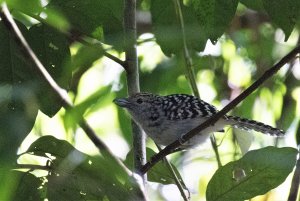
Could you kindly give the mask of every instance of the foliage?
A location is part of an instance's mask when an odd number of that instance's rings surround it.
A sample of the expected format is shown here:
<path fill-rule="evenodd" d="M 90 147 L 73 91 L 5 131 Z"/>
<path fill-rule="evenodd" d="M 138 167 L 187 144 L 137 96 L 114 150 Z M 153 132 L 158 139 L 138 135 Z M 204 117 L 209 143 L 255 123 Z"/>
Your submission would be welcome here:
<path fill-rule="evenodd" d="M 81 89 L 81 82 L 97 63 L 102 62 L 107 54 L 112 53 L 121 57 L 124 47 L 123 7 L 124 2 L 120 0 L 83 1 L 79 0 L 51 0 L 45 3 L 39 0 L 6 0 L 8 5 L 22 33 L 47 70 L 59 85 L 68 90 L 75 103 L 75 107 L 61 112 L 62 103 L 23 53 L 2 20 L 0 26 L 0 180 L 7 185 L 0 185 L 0 200 L 42 200 L 46 198 L 50 200 L 133 200 L 138 198 L 139 187 L 136 182 L 126 174 L 120 165 L 102 155 L 91 156 L 75 149 L 78 124 L 83 117 L 87 118 L 109 105 L 114 97 L 126 97 L 125 76 L 123 72 L 108 84 L 103 84 L 82 99 L 82 93 L 88 91 L 92 86 Z M 141 90 L 160 94 L 181 93 L 190 93 L 190 88 L 185 76 L 184 59 L 182 51 L 185 41 L 191 56 L 201 97 L 207 101 L 220 105 L 247 87 L 269 67 L 279 59 L 294 46 L 299 37 L 300 1 L 294 0 L 277 1 L 265 0 L 179 0 L 184 26 L 180 23 L 178 10 L 175 5 L 176 0 L 144 0 L 138 2 L 138 8 L 151 14 L 151 29 L 144 31 L 141 25 L 140 33 L 150 32 L 154 38 L 153 46 L 159 46 L 163 53 L 158 60 L 152 54 L 150 63 L 146 57 L 152 52 L 152 48 L 139 57 Z M 218 169 L 208 184 L 206 196 L 208 200 L 244 200 L 266 193 L 281 184 L 287 177 L 294 167 L 297 153 L 293 148 L 282 148 L 269 147 L 249 152 L 243 156 L 236 151 L 233 155 L 234 161 Z M 284 129 L 296 130 L 300 115 L 299 80 L 294 70 L 280 73 L 240 104 L 233 112 L 245 117 L 261 120 L 266 119 L 271 124 L 276 124 Z M 41 157 L 49 161 L 46 167 L 47 176 L 38 176 L 37 171 L 20 172 L 15 165 L 20 156 L 17 152 L 25 138 L 38 132 L 39 137 L 21 157 L 30 155 Z M 49 136 L 40 128 L 38 111 L 50 117 L 62 118 L 65 129 L 65 137 L 69 142 Z M 161 161 L 149 173 L 149 180 L 164 185 L 176 183 Z M 130 123 L 122 110 L 114 109 L 123 140 L 131 146 Z M 219 53 L 207 55 L 204 50 L 209 47 L 210 41 L 219 47 Z M 177 169 L 181 157 L 172 157 L 173 166 L 181 182 L 184 180 Z M 132 170 L 133 154 L 129 152 L 124 163 Z M 278 42 L 278 27 L 284 32 L 286 43 Z M 232 174 L 236 169 L 245 173 L 241 178 L 232 179 Z M 287 146 L 299 145 L 299 128 L 294 143 Z M 230 150 L 236 150 L 236 143 L 230 139 Z M 147 159 L 155 153 L 151 148 L 147 148 Z M 224 156 L 230 152 L 221 152 L 225 162 L 232 161 Z M 142 38 L 138 48 L 145 48 Z M 228 187 L 227 192 L 222 191 L 221 185 Z M 264 187 L 256 188 L 258 183 Z M 105 80 L 103 75 L 99 80 Z M 98 121 L 94 126 L 100 126 Z"/>
<path fill-rule="evenodd" d="M 293 169 L 294 168 L 298 150 L 290 148 L 283 148 L 268 147 L 258 150 L 250 151 L 239 160 L 231 162 L 220 168 L 219 168 L 210 181 L 207 190 L 207 200 L 220 200 L 224 201 L 231 200 L 236 200 L 236 201 L 249 199 L 255 196 L 265 194 L 271 189 L 281 184 Z M 264 160 L 269 157 L 271 160 Z"/>

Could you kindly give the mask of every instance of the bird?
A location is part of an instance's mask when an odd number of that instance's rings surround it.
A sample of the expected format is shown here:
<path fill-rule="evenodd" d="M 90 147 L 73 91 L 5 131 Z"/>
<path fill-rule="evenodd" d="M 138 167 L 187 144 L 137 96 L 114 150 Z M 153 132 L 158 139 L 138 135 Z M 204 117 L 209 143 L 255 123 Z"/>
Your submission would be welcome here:
<path fill-rule="evenodd" d="M 127 98 L 117 98 L 112 101 L 118 106 L 126 109 L 137 124 L 142 127 L 146 134 L 151 138 L 159 145 L 166 146 L 174 141 L 179 139 L 185 134 L 205 121 L 219 111 L 214 106 L 194 96 L 185 94 L 174 94 L 162 96 L 146 92 L 141 92 L 130 96 Z M 285 133 L 281 130 L 262 123 L 257 121 L 252 120 L 236 116 L 224 115 L 213 125 L 208 127 L 187 141 L 183 143 L 181 147 L 183 149 L 196 146 L 206 141 L 206 140 L 212 133 L 220 131 L 226 126 L 231 126 L 247 131 L 252 130 L 277 137 L 282 137 Z"/>

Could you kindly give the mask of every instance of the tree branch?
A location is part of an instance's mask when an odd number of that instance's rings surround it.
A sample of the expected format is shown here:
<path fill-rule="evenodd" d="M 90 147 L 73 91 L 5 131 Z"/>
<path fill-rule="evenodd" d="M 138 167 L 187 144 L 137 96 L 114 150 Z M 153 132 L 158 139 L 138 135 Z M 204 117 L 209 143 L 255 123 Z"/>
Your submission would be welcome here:
<path fill-rule="evenodd" d="M 125 44 L 126 64 L 127 81 L 128 91 L 128 95 L 132 95 L 140 91 L 139 82 L 138 61 L 137 57 L 136 42 L 136 0 L 125 0 L 124 13 Z M 139 171 L 146 162 L 146 149 L 145 140 L 146 138 L 140 127 L 132 120 L 133 143 L 134 165 L 135 172 L 139 172 Z M 143 177 L 144 181 L 146 181 L 146 177 Z"/>
<path fill-rule="evenodd" d="M 248 96 L 254 91 L 263 83 L 269 78 L 275 74 L 278 70 L 292 59 L 300 52 L 300 46 L 298 46 L 295 48 L 272 67 L 268 70 L 256 81 L 244 91 L 221 110 L 200 125 L 190 131 L 182 136 L 181 139 L 179 139 L 167 146 L 161 151 L 157 154 L 152 157 L 149 162 L 144 165 L 141 170 L 142 173 L 145 173 L 158 162 L 163 159 L 166 155 L 170 154 L 175 149 L 208 127 L 215 124 L 216 122 L 228 112 L 235 107 Z"/>

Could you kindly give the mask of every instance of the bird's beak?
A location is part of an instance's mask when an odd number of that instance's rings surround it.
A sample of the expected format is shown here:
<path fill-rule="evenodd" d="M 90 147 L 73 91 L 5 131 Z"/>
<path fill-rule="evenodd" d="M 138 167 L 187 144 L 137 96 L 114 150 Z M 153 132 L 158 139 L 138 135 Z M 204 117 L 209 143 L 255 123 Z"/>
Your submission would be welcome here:
<path fill-rule="evenodd" d="M 121 107 L 125 107 L 125 108 L 129 106 L 130 104 L 129 100 L 126 98 L 117 98 L 112 101 L 117 105 Z"/>

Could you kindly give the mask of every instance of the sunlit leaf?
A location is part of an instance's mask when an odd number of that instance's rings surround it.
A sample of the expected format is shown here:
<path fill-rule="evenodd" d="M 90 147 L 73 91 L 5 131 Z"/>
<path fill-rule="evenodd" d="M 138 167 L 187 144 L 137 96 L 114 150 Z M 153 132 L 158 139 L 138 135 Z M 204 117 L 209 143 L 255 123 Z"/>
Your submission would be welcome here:
<path fill-rule="evenodd" d="M 94 62 L 99 59 L 104 55 L 104 51 L 101 45 L 102 44 L 93 44 L 95 45 L 82 46 L 79 48 L 76 54 L 72 56 L 72 60 L 71 61 L 67 63 L 66 68 L 74 72 L 73 75 L 72 83 L 70 89 L 71 91 L 75 92 L 76 95 L 77 93 L 78 85 L 81 79 L 81 78 L 86 71 L 92 67 Z"/>
<path fill-rule="evenodd" d="M 210 181 L 207 188 L 206 197 L 208 201 L 241 201 L 249 199 L 258 195 L 264 194 L 281 184 L 293 169 L 296 161 L 297 151 L 296 149 L 287 147 L 283 148 L 267 147 L 257 150 L 250 151 L 239 160 L 229 163 L 218 169 Z"/>
<path fill-rule="evenodd" d="M 69 31 L 70 29 L 70 25 L 68 21 L 61 13 L 56 10 L 48 8 L 43 10 L 43 14 L 46 15 L 45 20 L 48 24 L 54 27 L 60 31 L 65 32 Z"/>
<path fill-rule="evenodd" d="M 67 110 L 66 109 L 66 113 L 64 117 L 64 124 L 66 128 L 75 128 L 81 121 L 84 116 L 84 115 L 89 109 L 93 109 L 93 106 L 100 102 L 100 103 L 104 101 L 108 96 L 108 95 L 111 91 L 111 87 L 109 86 L 105 87 L 103 87 L 98 90 L 88 97 L 83 101 L 82 102 Z"/>
<path fill-rule="evenodd" d="M 27 13 L 31 13 L 31 14 L 40 12 L 42 10 L 41 1 L 39 0 L 25 0 L 27 1 L 21 0 L 6 0 L 5 2 L 7 3 L 10 9 L 14 9 Z M 4 0 L 0 0 L 0 3 L 4 2 L 2 1 Z"/>
<path fill-rule="evenodd" d="M 296 23 L 300 16 L 299 12 L 300 8 L 300 1 L 296 0 L 278 0 L 274 2 L 275 1 L 269 0 L 262 0 L 264 8 L 270 17 L 272 21 L 273 22 L 283 30 L 285 34 L 285 39 L 286 41 L 289 37 Z"/>

